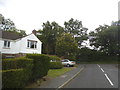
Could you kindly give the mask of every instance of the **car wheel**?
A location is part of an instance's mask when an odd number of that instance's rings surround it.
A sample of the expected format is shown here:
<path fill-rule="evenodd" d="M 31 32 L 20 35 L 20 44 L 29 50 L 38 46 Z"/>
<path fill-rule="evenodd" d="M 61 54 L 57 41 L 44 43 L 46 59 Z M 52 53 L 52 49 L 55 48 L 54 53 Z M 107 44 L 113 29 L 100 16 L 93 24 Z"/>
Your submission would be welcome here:
<path fill-rule="evenodd" d="M 68 64 L 65 66 L 70 67 L 70 65 Z"/>

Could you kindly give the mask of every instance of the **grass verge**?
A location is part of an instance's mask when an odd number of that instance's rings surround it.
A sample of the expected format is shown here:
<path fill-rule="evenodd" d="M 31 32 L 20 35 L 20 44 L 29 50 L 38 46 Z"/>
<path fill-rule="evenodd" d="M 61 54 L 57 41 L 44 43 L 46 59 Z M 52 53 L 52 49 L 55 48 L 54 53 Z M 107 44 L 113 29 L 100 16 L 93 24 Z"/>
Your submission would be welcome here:
<path fill-rule="evenodd" d="M 45 80 L 44 81 L 42 77 L 42 79 L 38 79 L 37 81 L 32 83 L 25 87 L 28 88 L 35 88 L 41 85 L 41 83 L 45 83 L 43 82 L 51 78 L 55 78 L 71 70 L 75 68 L 76 67 L 64 67 L 61 69 L 51 69 L 48 71 L 48 75 L 44 77 L 45 78 L 47 79 Z"/>
<path fill-rule="evenodd" d="M 47 76 L 53 78 L 57 77 L 73 69 L 75 67 L 65 67 L 61 69 L 50 69 Z"/>

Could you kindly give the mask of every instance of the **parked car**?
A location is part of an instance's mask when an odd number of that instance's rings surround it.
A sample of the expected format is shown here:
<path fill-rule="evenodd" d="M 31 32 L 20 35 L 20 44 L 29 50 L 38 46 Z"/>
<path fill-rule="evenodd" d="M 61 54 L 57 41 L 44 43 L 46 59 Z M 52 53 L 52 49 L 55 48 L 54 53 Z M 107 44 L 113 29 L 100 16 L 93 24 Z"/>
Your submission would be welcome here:
<path fill-rule="evenodd" d="M 50 60 L 50 62 L 58 62 L 55 60 Z"/>
<path fill-rule="evenodd" d="M 73 66 L 77 63 L 74 61 L 70 61 L 69 59 L 65 59 L 60 61 L 63 63 L 61 64 L 68 67 Z"/>

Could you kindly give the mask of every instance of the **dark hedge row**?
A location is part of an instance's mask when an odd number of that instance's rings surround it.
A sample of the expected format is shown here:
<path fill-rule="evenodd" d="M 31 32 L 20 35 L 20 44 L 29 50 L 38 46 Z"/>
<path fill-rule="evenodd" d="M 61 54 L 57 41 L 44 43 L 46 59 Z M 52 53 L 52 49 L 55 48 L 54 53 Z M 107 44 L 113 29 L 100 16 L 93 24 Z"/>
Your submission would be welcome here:
<path fill-rule="evenodd" d="M 56 56 L 50 56 L 42 54 L 27 54 L 26 57 L 15 58 L 5 59 L 2 60 L 2 87 L 3 89 L 8 88 L 23 88 L 30 82 L 36 81 L 36 80 L 41 78 L 47 75 L 47 74 L 50 68 L 51 69 L 59 69 L 63 67 L 60 61 L 60 58 Z M 57 62 L 50 62 L 50 60 L 57 60 Z"/>
<path fill-rule="evenodd" d="M 29 65 L 33 63 L 33 60 L 28 58 L 22 57 L 18 58 L 14 58 L 4 59 L 2 61 L 2 70 L 16 69 L 23 68 L 30 68 Z"/>
<path fill-rule="evenodd" d="M 59 57 L 55 56 L 49 56 L 50 58 L 50 60 L 55 60 L 60 61 L 61 59 Z"/>
<path fill-rule="evenodd" d="M 37 80 L 37 79 L 47 75 L 49 69 L 50 61 L 50 57 L 46 55 L 42 54 L 27 54 L 26 57 L 32 59 L 33 59 L 33 68 L 32 72 L 33 71 L 31 80 L 32 79 L 33 80 Z"/>
<path fill-rule="evenodd" d="M 2 73 L 2 87 L 5 88 L 23 88 L 25 85 L 28 79 L 29 78 L 25 78 L 28 77 L 27 73 L 22 69 L 12 69 L 10 70 L 4 70 Z"/>
<path fill-rule="evenodd" d="M 50 57 L 46 55 L 40 54 L 27 54 L 26 57 L 16 58 L 6 59 L 2 60 L 2 87 L 3 89 L 8 88 L 24 88 L 28 83 L 38 79 L 38 78 L 42 78 L 43 76 L 47 75 L 49 69 L 50 61 Z"/>
<path fill-rule="evenodd" d="M 28 83 L 30 78 L 31 78 L 32 75 L 33 61 L 34 60 L 26 58 L 24 57 L 20 57 L 22 58 L 18 58 L 6 59 L 2 60 L 2 70 L 3 68 L 2 73 L 2 87 L 5 88 L 22 88 Z"/>
<path fill-rule="evenodd" d="M 63 68 L 63 66 L 61 62 L 50 62 L 50 69 L 59 69 Z"/>

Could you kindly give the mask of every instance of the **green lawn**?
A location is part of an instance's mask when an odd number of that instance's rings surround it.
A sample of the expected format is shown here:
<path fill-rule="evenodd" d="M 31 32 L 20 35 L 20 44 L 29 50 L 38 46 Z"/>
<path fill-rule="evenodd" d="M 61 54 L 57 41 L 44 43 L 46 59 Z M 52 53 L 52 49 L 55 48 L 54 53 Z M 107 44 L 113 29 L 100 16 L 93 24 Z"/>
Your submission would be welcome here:
<path fill-rule="evenodd" d="M 47 74 L 46 78 L 54 78 L 59 76 L 75 68 L 76 67 L 64 67 L 61 69 L 50 69 L 48 72 L 48 76 Z M 36 80 L 40 82 L 41 83 L 34 82 L 30 84 L 27 86 L 25 87 L 28 88 L 35 88 L 39 86 L 39 84 L 44 83 L 44 81 L 45 80 L 41 79 Z"/>
<path fill-rule="evenodd" d="M 47 76 L 53 78 L 57 77 L 65 73 L 66 72 L 67 72 L 73 69 L 75 67 L 65 67 L 61 69 L 50 69 Z"/>

